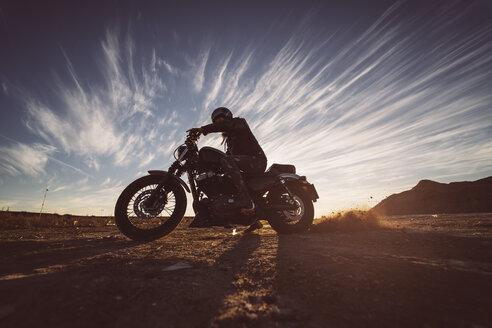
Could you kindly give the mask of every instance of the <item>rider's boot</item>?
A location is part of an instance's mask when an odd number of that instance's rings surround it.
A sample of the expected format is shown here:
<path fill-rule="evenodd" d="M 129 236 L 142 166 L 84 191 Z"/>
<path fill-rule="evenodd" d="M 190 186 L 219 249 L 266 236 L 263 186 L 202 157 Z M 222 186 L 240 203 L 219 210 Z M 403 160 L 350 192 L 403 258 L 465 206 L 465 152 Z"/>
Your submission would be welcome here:
<path fill-rule="evenodd" d="M 235 197 L 227 200 L 229 201 L 225 204 L 225 208 L 230 209 L 241 209 L 241 213 L 247 215 L 254 213 L 254 203 L 251 198 L 248 191 L 247 187 L 241 175 L 239 167 L 238 167 L 234 156 L 226 156 L 221 160 L 223 167 L 230 177 L 236 187 L 238 191 Z"/>
<path fill-rule="evenodd" d="M 258 220 L 257 220 L 247 228 L 244 232 L 245 233 L 249 233 L 262 228 L 263 226 L 263 224 Z"/>

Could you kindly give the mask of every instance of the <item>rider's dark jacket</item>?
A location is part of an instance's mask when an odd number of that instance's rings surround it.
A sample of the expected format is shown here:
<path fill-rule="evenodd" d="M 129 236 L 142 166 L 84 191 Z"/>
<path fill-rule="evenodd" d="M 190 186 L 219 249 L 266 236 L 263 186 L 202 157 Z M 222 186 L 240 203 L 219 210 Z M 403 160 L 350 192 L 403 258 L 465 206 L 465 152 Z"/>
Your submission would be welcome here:
<path fill-rule="evenodd" d="M 214 132 L 225 132 L 227 135 L 226 145 L 227 143 L 227 154 L 232 155 L 242 155 L 251 156 L 266 162 L 266 158 L 265 154 L 249 127 L 249 126 L 244 118 L 236 117 L 229 120 L 224 120 L 210 124 L 201 127 L 204 135 Z"/>

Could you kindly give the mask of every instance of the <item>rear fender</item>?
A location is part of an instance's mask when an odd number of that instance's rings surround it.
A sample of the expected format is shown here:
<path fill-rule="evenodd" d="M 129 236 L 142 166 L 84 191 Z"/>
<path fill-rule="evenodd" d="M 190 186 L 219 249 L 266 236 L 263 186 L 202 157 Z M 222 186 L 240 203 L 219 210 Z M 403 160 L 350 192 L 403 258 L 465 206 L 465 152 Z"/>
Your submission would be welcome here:
<path fill-rule="evenodd" d="M 147 172 L 151 175 L 156 175 L 167 176 L 171 177 L 175 179 L 183 186 L 185 190 L 189 193 L 191 192 L 188 186 L 181 178 L 169 173 L 169 172 L 161 170 L 150 170 Z"/>
<path fill-rule="evenodd" d="M 307 193 L 310 197 L 313 202 L 316 202 L 319 197 L 319 196 L 314 185 L 308 182 L 307 181 L 305 176 L 300 176 L 296 174 L 290 173 L 283 173 L 278 175 L 278 177 L 282 179 L 287 183 L 299 186 L 299 187 Z"/>

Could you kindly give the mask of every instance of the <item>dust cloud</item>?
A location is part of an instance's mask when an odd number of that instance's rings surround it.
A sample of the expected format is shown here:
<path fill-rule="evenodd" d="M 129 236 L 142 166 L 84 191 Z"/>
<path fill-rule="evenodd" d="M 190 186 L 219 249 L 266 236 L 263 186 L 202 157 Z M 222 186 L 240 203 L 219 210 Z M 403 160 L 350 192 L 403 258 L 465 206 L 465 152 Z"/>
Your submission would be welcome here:
<path fill-rule="evenodd" d="M 382 227 L 379 216 L 375 213 L 371 211 L 350 210 L 341 212 L 330 216 L 323 216 L 319 219 L 316 220 L 310 230 L 310 232 L 315 233 L 345 232 L 360 231 L 377 229 Z"/>

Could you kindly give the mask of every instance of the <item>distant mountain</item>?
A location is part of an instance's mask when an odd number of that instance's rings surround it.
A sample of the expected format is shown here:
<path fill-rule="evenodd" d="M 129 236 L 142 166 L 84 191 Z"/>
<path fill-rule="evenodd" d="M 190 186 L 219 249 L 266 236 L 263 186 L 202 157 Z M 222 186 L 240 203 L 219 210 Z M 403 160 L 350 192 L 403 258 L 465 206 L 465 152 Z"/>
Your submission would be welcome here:
<path fill-rule="evenodd" d="M 416 186 L 409 190 L 389 196 L 374 207 L 373 210 L 383 215 L 431 214 L 446 213 L 471 213 L 492 212 L 492 176 L 471 182 L 466 181 L 464 182 L 440 183 L 429 180 L 421 180 Z"/>

